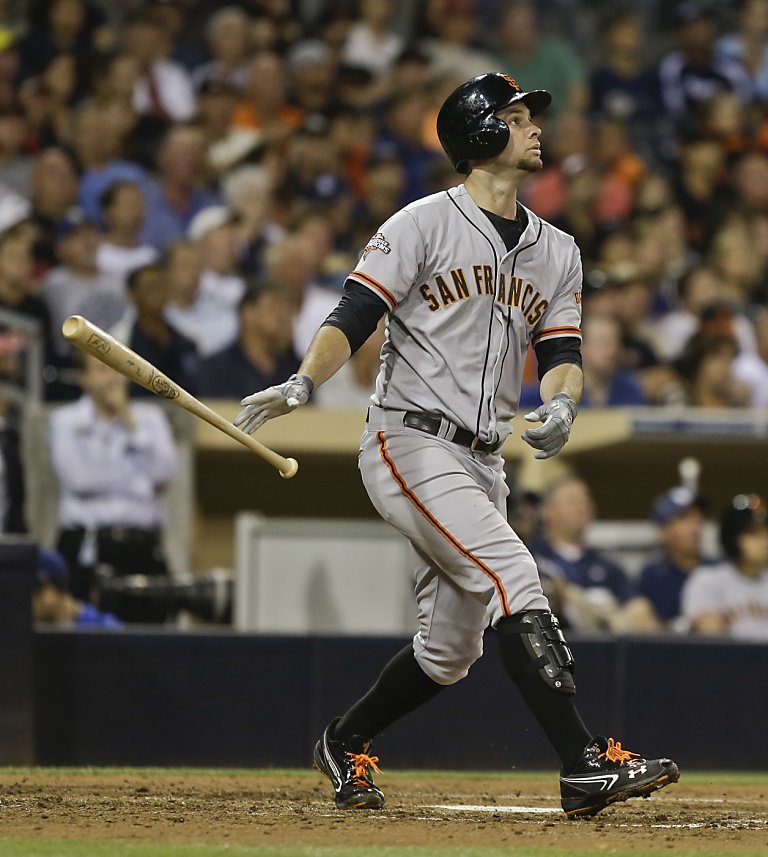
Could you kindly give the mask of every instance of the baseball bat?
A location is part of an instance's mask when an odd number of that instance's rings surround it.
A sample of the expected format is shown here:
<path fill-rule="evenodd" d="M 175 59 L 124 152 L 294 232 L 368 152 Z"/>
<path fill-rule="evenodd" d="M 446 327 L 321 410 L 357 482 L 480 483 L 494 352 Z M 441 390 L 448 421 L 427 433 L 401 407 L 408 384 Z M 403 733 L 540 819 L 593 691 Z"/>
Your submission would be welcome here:
<path fill-rule="evenodd" d="M 72 315 L 62 323 L 62 333 L 66 339 L 137 384 L 187 410 L 242 444 L 277 469 L 283 478 L 292 478 L 298 470 L 298 462 L 292 458 L 285 458 L 262 444 L 236 427 L 171 380 L 148 361 L 80 315 Z"/>

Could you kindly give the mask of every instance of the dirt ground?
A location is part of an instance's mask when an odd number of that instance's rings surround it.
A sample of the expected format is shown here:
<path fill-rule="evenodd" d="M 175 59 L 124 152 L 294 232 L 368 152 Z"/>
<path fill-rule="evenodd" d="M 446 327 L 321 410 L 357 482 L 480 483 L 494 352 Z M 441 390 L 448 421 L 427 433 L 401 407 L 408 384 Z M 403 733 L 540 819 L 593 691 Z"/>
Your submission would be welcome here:
<path fill-rule="evenodd" d="M 384 811 L 338 811 L 332 806 L 330 785 L 317 773 L 221 773 L 56 771 L 0 772 L 0 835 L 7 837 L 257 845 L 438 846 L 504 847 L 609 851 L 613 848 L 694 849 L 702 851 L 768 851 L 768 785 L 750 787 L 684 780 L 647 798 L 612 806 L 591 820 L 570 822 L 557 810 L 556 777 L 431 775 L 395 773 L 377 778 L 388 799 Z M 441 808 L 450 805 L 466 807 L 460 810 Z M 465 808 L 480 805 L 487 811 Z"/>

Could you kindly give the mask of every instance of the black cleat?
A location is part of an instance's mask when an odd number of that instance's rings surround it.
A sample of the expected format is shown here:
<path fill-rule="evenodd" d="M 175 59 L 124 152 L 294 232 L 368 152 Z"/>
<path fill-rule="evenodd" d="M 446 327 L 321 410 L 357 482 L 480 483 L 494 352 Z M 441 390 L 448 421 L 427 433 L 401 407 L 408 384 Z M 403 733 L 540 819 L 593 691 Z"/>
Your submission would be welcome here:
<path fill-rule="evenodd" d="M 666 758 L 650 760 L 639 758 L 636 754 L 623 750 L 620 743 L 598 736 L 585 750 L 574 770 L 560 776 L 561 804 L 567 816 L 572 819 L 593 816 L 612 803 L 639 796 L 646 797 L 652 792 L 678 781 L 679 769 L 673 761 Z"/>
<path fill-rule="evenodd" d="M 384 795 L 375 785 L 371 777 L 371 770 L 380 773 L 377 763 L 379 757 L 367 755 L 371 742 L 359 736 L 353 736 L 347 741 L 333 739 L 330 734 L 341 718 L 337 718 L 325 729 L 314 750 L 314 766 L 330 780 L 335 790 L 335 803 L 337 808 L 344 809 L 360 808 L 365 809 L 381 809 L 384 803 Z"/>

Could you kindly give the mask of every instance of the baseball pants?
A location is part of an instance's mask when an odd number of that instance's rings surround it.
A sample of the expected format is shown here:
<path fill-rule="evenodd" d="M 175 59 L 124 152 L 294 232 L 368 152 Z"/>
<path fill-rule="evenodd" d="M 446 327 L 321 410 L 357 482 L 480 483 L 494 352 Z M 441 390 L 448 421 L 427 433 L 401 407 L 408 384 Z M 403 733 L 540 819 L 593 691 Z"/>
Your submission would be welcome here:
<path fill-rule="evenodd" d="M 482 654 L 483 633 L 489 624 L 494 626 L 504 617 L 526 610 L 549 608 L 533 557 L 506 520 L 506 499 L 509 492 L 500 455 L 477 453 L 450 441 L 402 426 L 402 412 L 371 409 L 368 428 L 362 438 L 359 465 L 366 490 L 379 514 L 409 539 L 419 559 L 413 575 L 420 627 L 413 640 L 414 656 L 426 674 L 436 682 L 447 686 L 464 678 L 472 665 Z"/>

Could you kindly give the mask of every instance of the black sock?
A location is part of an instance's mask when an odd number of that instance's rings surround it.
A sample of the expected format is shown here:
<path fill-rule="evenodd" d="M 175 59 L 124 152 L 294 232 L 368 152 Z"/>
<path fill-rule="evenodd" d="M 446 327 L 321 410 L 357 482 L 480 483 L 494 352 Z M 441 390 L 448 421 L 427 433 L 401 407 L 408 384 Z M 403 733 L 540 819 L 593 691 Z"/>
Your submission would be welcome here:
<path fill-rule="evenodd" d="M 437 683 L 427 676 L 415 659 L 411 642 L 387 663 L 373 687 L 357 702 L 347 712 L 336 725 L 332 737 L 345 740 L 355 734 L 371 740 L 389 725 L 428 701 L 446 686 Z"/>
<path fill-rule="evenodd" d="M 502 660 L 507 671 L 517 686 L 524 700 L 544 731 L 561 760 L 562 766 L 566 772 L 572 770 L 593 737 L 584 724 L 575 704 L 575 695 L 561 692 L 547 684 L 538 671 L 528 672 L 531 660 L 519 633 L 504 632 L 499 625 L 499 642 Z"/>

